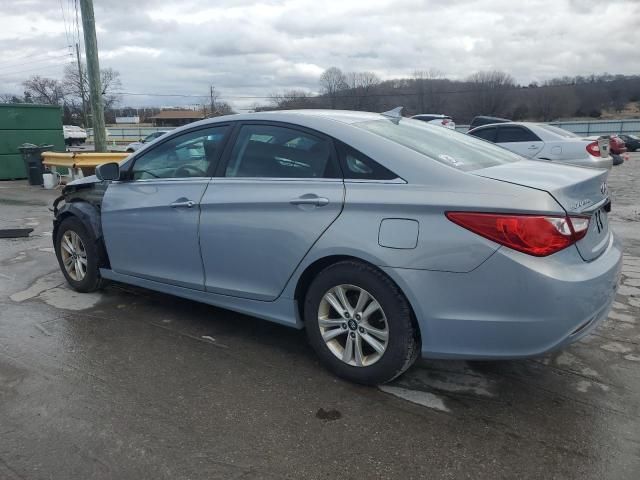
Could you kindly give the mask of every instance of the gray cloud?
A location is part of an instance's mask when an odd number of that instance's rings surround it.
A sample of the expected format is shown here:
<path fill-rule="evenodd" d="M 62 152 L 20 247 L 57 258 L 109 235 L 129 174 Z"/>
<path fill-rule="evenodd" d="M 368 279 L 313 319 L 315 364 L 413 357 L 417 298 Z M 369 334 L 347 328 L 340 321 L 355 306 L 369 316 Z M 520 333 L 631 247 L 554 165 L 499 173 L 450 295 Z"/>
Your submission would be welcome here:
<path fill-rule="evenodd" d="M 317 91 L 319 72 L 333 64 L 345 70 L 371 70 L 386 79 L 410 74 L 413 70 L 434 68 L 453 78 L 462 78 L 480 69 L 499 69 L 509 72 L 520 82 L 540 81 L 556 76 L 610 72 L 631 74 L 640 72 L 639 42 L 635 33 L 640 22 L 640 4 L 633 0 L 620 1 L 536 0 L 517 2 L 510 0 L 459 1 L 419 0 L 333 0 L 329 1 L 295 0 L 254 3 L 246 0 L 135 0 L 95 0 L 102 65 L 120 71 L 125 91 L 149 93 L 179 93 L 206 96 L 210 83 L 239 107 L 245 107 L 257 100 L 232 98 L 242 96 L 262 96 L 287 87 Z M 20 82 L 32 74 L 61 76 L 67 42 L 59 1 L 49 0 L 0 1 L 0 92 L 20 92 Z M 204 99 L 124 97 L 124 104 L 145 104 L 198 103 Z M 70 19 L 69 0 L 61 0 L 69 28 Z M 51 60 L 42 54 L 49 51 Z"/>

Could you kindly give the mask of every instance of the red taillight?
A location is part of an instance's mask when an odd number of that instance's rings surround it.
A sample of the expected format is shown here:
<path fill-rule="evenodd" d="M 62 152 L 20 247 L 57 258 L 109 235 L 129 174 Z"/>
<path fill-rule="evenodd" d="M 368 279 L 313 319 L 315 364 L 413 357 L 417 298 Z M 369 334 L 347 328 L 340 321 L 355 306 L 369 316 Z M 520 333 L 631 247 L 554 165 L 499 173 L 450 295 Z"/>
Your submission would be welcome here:
<path fill-rule="evenodd" d="M 597 140 L 593 142 L 588 144 L 586 147 L 587 152 L 593 156 L 600 157 L 600 150 Z"/>
<path fill-rule="evenodd" d="M 518 251 L 535 256 L 547 256 L 557 252 L 575 243 L 586 235 L 589 223 L 589 217 L 542 216 L 532 215 L 511 215 L 495 213 L 460 212 L 447 212 L 446 215 L 449 220 L 481 236 Z"/>
<path fill-rule="evenodd" d="M 443 119 L 442 121 L 442 125 L 446 126 L 447 125 L 449 124 L 450 120 L 448 119 Z"/>

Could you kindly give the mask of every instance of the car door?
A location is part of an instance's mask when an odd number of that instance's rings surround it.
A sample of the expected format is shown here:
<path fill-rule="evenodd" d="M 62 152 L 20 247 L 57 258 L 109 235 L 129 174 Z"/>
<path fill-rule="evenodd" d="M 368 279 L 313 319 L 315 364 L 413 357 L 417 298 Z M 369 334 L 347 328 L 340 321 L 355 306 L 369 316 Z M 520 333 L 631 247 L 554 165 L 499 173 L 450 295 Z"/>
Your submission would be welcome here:
<path fill-rule="evenodd" d="M 344 199 L 344 184 L 337 161 L 332 140 L 318 133 L 294 126 L 269 122 L 255 123 L 241 123 L 237 128 L 234 139 L 228 146 L 218 173 L 205 193 L 201 203 L 200 239 L 206 278 L 206 291 L 259 300 L 273 300 L 279 296 L 293 272 L 316 241 L 341 212 Z"/>
<path fill-rule="evenodd" d="M 538 136 L 529 129 L 523 126 L 517 125 L 502 125 L 497 127 L 497 134 L 496 143 L 509 150 L 528 158 L 533 158 L 544 148 L 544 142 Z"/>
<path fill-rule="evenodd" d="M 186 132 L 169 138 L 134 158 L 131 166 L 122 173 L 122 180 L 110 184 L 104 196 L 102 207 L 102 224 L 105 243 L 112 270 L 119 273 L 204 291 L 204 271 L 200 254 L 198 231 L 200 211 L 200 201 L 216 168 L 229 129 L 228 125 L 217 125 Z"/>

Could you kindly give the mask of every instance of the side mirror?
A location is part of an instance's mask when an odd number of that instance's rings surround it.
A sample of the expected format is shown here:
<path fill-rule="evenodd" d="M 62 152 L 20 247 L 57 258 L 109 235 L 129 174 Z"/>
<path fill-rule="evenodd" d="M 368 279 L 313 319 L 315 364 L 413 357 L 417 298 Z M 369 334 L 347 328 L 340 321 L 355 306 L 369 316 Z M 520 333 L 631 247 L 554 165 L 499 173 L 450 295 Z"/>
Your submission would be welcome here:
<path fill-rule="evenodd" d="M 98 179 L 102 181 L 114 181 L 119 180 L 120 175 L 119 164 L 115 162 L 112 162 L 103 164 L 97 166 L 95 172 Z"/>
<path fill-rule="evenodd" d="M 141 138 L 139 140 L 140 143 L 145 143 L 145 139 Z"/>

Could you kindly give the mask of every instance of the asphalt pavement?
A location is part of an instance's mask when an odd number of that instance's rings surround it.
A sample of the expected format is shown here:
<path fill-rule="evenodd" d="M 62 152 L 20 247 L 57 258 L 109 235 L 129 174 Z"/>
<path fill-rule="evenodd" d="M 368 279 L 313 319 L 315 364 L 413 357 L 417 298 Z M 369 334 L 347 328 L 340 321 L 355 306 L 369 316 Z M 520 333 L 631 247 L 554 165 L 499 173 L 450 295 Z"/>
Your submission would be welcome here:
<path fill-rule="evenodd" d="M 116 283 L 97 294 L 77 294 L 67 288 L 52 251 L 50 204 L 57 194 L 18 182 L 0 182 L 0 228 L 35 228 L 30 238 L 0 240 L 0 479 L 141 479 L 412 478 L 478 478 L 638 479 L 640 472 L 640 156 L 637 152 L 624 165 L 614 168 L 608 180 L 613 202 L 610 224 L 626 243 L 622 286 L 610 317 L 594 334 L 560 352 L 538 359 L 495 362 L 421 361 L 391 385 L 372 389 L 336 379 L 321 366 L 307 344 L 304 333 L 220 309 Z"/>

